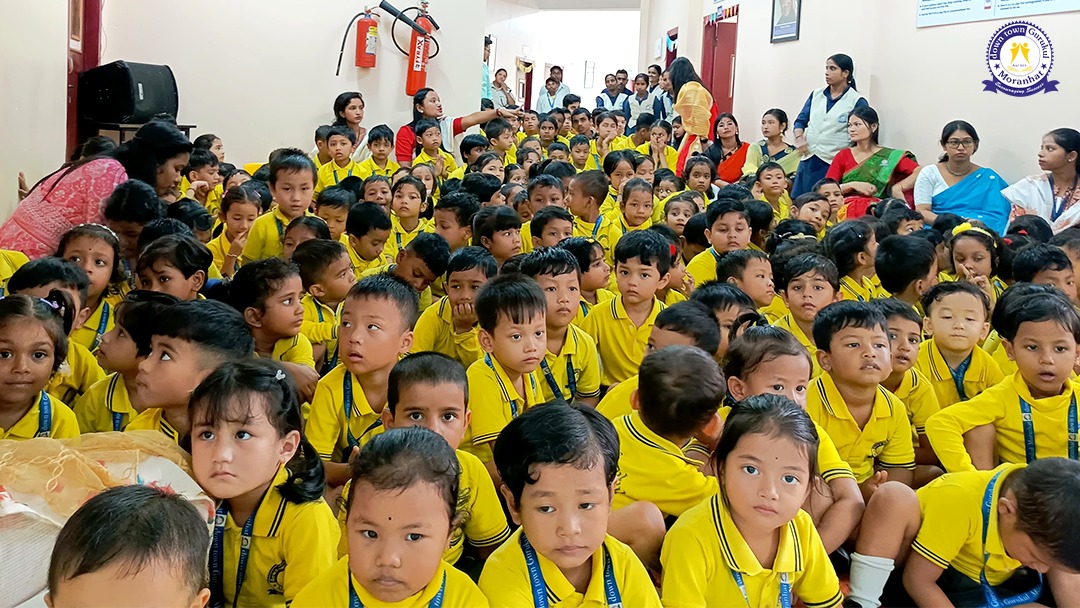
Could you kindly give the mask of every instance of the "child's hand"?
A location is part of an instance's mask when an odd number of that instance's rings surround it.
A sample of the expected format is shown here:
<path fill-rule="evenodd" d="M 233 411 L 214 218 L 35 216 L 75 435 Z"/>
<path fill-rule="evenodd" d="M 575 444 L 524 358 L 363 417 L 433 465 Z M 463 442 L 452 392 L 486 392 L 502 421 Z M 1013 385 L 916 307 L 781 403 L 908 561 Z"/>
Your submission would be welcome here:
<path fill-rule="evenodd" d="M 199 180 L 191 183 L 188 192 L 193 194 L 193 198 L 201 202 L 205 203 L 207 197 L 211 188 L 208 182 L 203 180 Z"/>
<path fill-rule="evenodd" d="M 298 388 L 302 402 L 310 402 L 314 394 L 315 390 L 320 378 L 319 374 L 312 368 L 302 365 L 297 364 L 288 367 Z"/>
<path fill-rule="evenodd" d="M 473 304 L 469 303 L 461 303 L 452 307 L 452 316 L 455 333 L 465 333 L 471 330 L 478 320 Z"/>
<path fill-rule="evenodd" d="M 887 481 L 889 475 L 884 471 L 876 471 L 872 476 L 861 484 L 860 487 L 865 501 L 869 501 L 870 498 L 877 489 L 879 487 Z"/>
<path fill-rule="evenodd" d="M 249 231 L 244 231 L 233 240 L 230 244 L 229 255 L 234 256 L 238 258 L 242 254 L 248 238 Z"/>
<path fill-rule="evenodd" d="M 958 278 L 971 283 L 975 285 L 986 294 L 991 304 L 991 310 L 996 300 L 996 294 L 994 289 L 988 278 L 982 275 L 977 275 L 968 266 L 958 266 L 957 269 Z"/>
<path fill-rule="evenodd" d="M 434 160 L 434 165 L 435 173 L 442 179 L 446 179 L 446 166 L 445 159 L 440 153 Z"/>
<path fill-rule="evenodd" d="M 693 291 L 695 287 L 694 278 L 688 273 L 684 273 L 682 284 L 678 289 L 682 294 L 688 297 Z"/>

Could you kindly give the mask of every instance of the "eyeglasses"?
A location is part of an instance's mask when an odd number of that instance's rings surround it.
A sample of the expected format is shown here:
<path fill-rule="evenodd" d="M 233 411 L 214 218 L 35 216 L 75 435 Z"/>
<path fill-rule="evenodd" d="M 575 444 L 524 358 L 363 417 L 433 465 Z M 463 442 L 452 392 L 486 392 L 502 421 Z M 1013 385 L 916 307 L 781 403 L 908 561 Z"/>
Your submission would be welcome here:
<path fill-rule="evenodd" d="M 965 149 L 972 148 L 975 144 L 974 140 L 969 138 L 963 140 L 951 139 L 946 142 L 947 146 L 954 149 L 959 149 L 963 148 Z"/>

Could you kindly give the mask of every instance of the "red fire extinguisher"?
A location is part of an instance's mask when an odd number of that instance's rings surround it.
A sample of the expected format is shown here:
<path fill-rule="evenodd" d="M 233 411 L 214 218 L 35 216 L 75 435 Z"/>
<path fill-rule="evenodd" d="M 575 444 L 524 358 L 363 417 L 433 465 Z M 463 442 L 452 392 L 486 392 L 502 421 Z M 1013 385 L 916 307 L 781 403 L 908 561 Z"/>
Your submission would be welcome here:
<path fill-rule="evenodd" d="M 356 57 L 355 64 L 357 67 L 372 68 L 376 67 L 376 52 L 378 40 L 378 24 L 371 12 L 365 12 L 362 18 L 357 20 L 356 43 Z"/>
<path fill-rule="evenodd" d="M 435 30 L 434 23 L 426 12 L 428 2 L 421 2 L 421 13 L 415 21 L 427 32 L 423 35 L 414 30 L 411 35 L 410 45 L 411 53 L 409 59 L 408 72 L 406 84 L 406 94 L 411 96 L 426 86 L 426 73 L 430 50 L 430 33 Z"/>

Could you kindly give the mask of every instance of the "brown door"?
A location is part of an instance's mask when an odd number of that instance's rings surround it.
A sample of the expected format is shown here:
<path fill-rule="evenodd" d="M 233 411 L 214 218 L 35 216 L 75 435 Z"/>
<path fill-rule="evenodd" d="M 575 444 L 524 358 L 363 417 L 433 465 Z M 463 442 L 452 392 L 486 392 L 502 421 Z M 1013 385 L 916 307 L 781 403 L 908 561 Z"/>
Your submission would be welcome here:
<path fill-rule="evenodd" d="M 67 81 L 67 121 L 66 126 L 67 138 L 66 153 L 69 158 L 86 136 L 79 131 L 77 109 L 77 86 L 79 73 L 98 66 L 100 61 L 101 8 L 102 0 L 69 0 L 69 27 Z"/>
<path fill-rule="evenodd" d="M 677 42 L 678 38 L 678 28 L 675 28 L 667 32 L 667 37 L 674 42 L 669 45 L 665 40 L 665 66 L 670 66 L 677 56 L 678 46 Z"/>
<path fill-rule="evenodd" d="M 705 25 L 703 36 L 702 77 L 704 86 L 710 91 L 720 112 L 731 112 L 733 107 L 735 60 L 736 62 L 737 23 L 716 22 Z"/>

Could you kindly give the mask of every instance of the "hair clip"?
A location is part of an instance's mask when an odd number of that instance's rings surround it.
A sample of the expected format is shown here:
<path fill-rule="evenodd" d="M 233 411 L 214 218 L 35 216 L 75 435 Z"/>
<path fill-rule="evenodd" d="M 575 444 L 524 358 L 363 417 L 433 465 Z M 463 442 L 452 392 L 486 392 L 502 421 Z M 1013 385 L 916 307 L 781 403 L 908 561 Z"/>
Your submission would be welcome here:
<path fill-rule="evenodd" d="M 39 301 L 47 306 L 54 311 L 59 312 L 61 309 L 61 305 L 51 300 L 46 299 L 42 298 L 39 298 Z"/>
<path fill-rule="evenodd" d="M 276 372 L 275 376 L 275 380 L 280 382 L 281 381 L 285 380 L 286 376 L 285 372 L 283 370 L 279 369 Z"/>
<path fill-rule="evenodd" d="M 1027 233 L 1026 229 L 1021 229 L 1017 231 L 1018 232 L 1016 233 L 1024 236 L 1028 236 L 1028 231 Z"/>
<path fill-rule="evenodd" d="M 671 258 L 675 258 L 677 254 L 677 249 L 675 245 L 673 244 L 669 244 Z"/>
<path fill-rule="evenodd" d="M 1004 237 L 1003 240 L 1006 246 L 1012 246 L 1013 242 L 1013 240 L 1009 237 Z"/>

